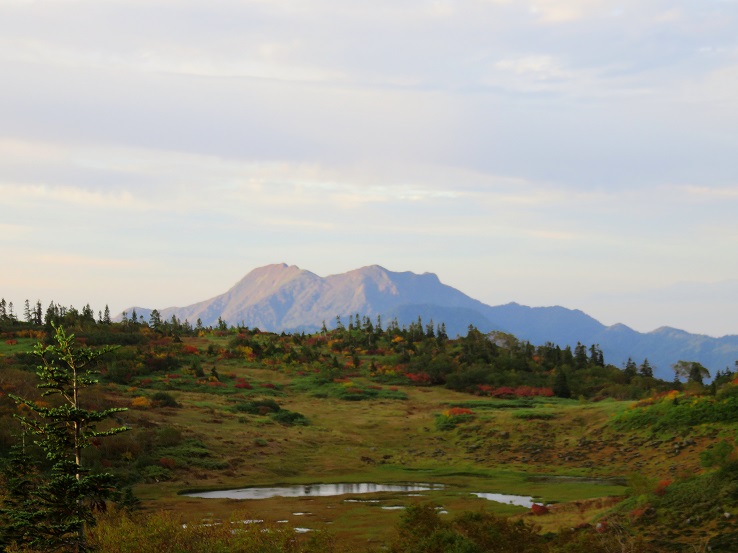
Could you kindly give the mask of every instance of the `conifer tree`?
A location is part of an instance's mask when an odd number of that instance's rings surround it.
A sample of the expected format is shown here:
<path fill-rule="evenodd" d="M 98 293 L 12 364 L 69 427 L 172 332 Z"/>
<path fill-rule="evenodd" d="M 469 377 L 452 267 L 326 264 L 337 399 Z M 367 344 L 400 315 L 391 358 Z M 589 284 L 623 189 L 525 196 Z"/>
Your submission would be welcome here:
<path fill-rule="evenodd" d="M 34 324 L 41 326 L 43 323 L 43 314 L 41 301 L 37 300 L 35 307 L 32 314 Z"/>
<path fill-rule="evenodd" d="M 117 492 L 113 475 L 106 473 L 92 473 L 82 465 L 82 451 L 96 439 L 126 431 L 126 426 L 100 431 L 96 429 L 97 424 L 126 409 L 116 408 L 96 411 L 84 408 L 82 400 L 82 390 L 98 382 L 93 378 L 99 358 L 114 348 L 110 347 L 94 350 L 75 346 L 73 334 L 67 335 L 62 327 L 54 327 L 53 343 L 49 345 L 37 344 L 32 352 L 41 360 L 37 372 L 43 397 L 52 396 L 58 400 L 51 403 L 39 402 L 9 394 L 16 403 L 30 411 L 29 416 L 18 416 L 29 440 L 44 453 L 45 462 L 31 462 L 24 452 L 16 456 L 16 463 L 25 468 L 18 472 L 21 478 L 30 477 L 12 484 L 0 510 L 0 527 L 11 527 L 12 535 L 5 537 L 18 546 L 26 546 L 45 551 L 86 551 L 84 526 L 94 522 L 93 510 L 104 508 L 106 500 L 115 498 Z M 43 470 L 50 465 L 51 470 Z"/>
<path fill-rule="evenodd" d="M 637 376 L 638 372 L 637 366 L 630 356 L 627 361 L 624 369 L 624 373 L 627 377 L 629 382 L 633 377 Z"/>
<path fill-rule="evenodd" d="M 653 377 L 653 369 L 650 364 L 647 358 L 645 358 L 639 369 L 639 374 L 644 377 Z"/>
<path fill-rule="evenodd" d="M 31 323 L 32 321 L 32 314 L 29 300 L 27 299 L 25 300 L 24 309 L 24 319 L 26 323 Z"/>

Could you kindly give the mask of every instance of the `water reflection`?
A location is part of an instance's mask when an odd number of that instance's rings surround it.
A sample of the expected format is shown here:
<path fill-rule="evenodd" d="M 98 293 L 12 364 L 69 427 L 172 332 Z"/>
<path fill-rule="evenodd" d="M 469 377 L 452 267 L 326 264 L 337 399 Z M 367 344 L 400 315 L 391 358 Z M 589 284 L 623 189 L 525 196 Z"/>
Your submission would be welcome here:
<path fill-rule="evenodd" d="M 250 499 L 263 499 L 275 497 L 321 497 L 351 494 L 364 494 L 382 492 L 413 492 L 443 489 L 444 485 L 419 483 L 407 484 L 346 483 L 338 484 L 320 484 L 277 487 L 257 487 L 184 494 L 190 497 L 209 498 Z"/>
<path fill-rule="evenodd" d="M 493 493 L 471 493 L 478 497 L 492 501 L 530 508 L 536 502 L 533 497 Z"/>

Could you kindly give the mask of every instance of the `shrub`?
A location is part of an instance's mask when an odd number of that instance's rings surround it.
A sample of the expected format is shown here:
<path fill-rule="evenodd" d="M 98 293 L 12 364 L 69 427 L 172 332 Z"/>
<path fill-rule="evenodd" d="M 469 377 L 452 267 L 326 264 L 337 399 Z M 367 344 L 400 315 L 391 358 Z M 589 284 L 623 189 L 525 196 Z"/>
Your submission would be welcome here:
<path fill-rule="evenodd" d="M 309 424 L 309 420 L 303 415 L 299 413 L 286 410 L 281 410 L 271 415 L 272 420 L 286 426 L 291 426 L 295 425 L 306 426 Z"/>
<path fill-rule="evenodd" d="M 240 402 L 234 405 L 233 409 L 238 412 L 253 414 L 262 414 L 260 415 L 279 412 L 281 408 L 273 399 L 266 398 L 264 399 Z"/>
<path fill-rule="evenodd" d="M 703 451 L 699 454 L 700 462 L 703 467 L 722 467 L 727 465 L 735 447 L 723 439 L 722 441 L 716 444 L 710 449 Z"/>
<path fill-rule="evenodd" d="M 398 536 L 389 549 L 393 553 L 480 553 L 484 552 L 507 553 L 542 553 L 547 550 L 544 539 L 536 533 L 536 528 L 522 521 L 515 522 L 484 512 L 465 512 L 450 521 L 442 520 L 435 505 L 410 505 L 403 514 L 398 529 Z"/>
<path fill-rule="evenodd" d="M 151 483 L 163 481 L 167 481 L 171 480 L 173 476 L 171 470 L 162 466 L 153 465 L 149 465 L 144 468 L 142 472 L 142 476 L 145 481 Z"/>
<path fill-rule="evenodd" d="M 453 430 L 459 424 L 472 420 L 474 417 L 473 411 L 470 409 L 458 407 L 453 407 L 436 416 L 435 421 L 436 430 L 443 431 Z"/>
<path fill-rule="evenodd" d="M 135 409 L 147 409 L 151 407 L 152 403 L 148 398 L 141 396 L 134 398 L 131 402 L 131 407 Z"/>
<path fill-rule="evenodd" d="M 178 407 L 180 406 L 177 402 L 174 397 L 169 394 L 165 392 L 157 392 L 152 395 L 152 401 L 155 406 L 160 407 Z"/>

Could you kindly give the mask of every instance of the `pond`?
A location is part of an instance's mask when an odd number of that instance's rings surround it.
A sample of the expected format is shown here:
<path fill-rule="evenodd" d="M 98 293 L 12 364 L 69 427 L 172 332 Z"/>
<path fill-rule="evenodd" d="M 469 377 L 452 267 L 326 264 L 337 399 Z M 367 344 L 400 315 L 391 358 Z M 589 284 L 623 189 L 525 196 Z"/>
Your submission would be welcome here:
<path fill-rule="evenodd" d="M 413 492 L 443 489 L 444 485 L 419 483 L 393 484 L 359 483 L 341 483 L 337 484 L 323 484 L 301 485 L 278 487 L 256 487 L 206 492 L 183 494 L 189 497 L 211 498 L 246 499 L 265 499 L 275 497 L 323 497 L 350 494 L 364 494 L 382 492 Z"/>
<path fill-rule="evenodd" d="M 494 493 L 471 493 L 475 496 L 492 501 L 524 507 L 531 508 L 534 503 L 541 503 L 535 501 L 533 497 Z"/>
<path fill-rule="evenodd" d="M 417 492 L 440 490 L 446 487 L 441 484 L 417 483 L 385 484 L 366 483 L 341 483 L 337 484 L 318 484 L 275 487 L 254 487 L 184 494 L 189 497 L 208 498 L 245 499 L 265 499 L 275 497 L 323 497 L 343 495 L 366 494 L 382 492 L 405 492 L 409 496 L 418 496 Z M 533 497 L 493 493 L 472 493 L 476 496 L 487 500 L 530 508 L 535 502 Z"/>

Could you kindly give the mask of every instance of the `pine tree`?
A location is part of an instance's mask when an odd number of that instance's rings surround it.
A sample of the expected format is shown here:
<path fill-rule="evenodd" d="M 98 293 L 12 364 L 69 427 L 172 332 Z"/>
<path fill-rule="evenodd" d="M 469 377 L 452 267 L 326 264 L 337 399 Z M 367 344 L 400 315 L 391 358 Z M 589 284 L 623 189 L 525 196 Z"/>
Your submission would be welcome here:
<path fill-rule="evenodd" d="M 623 372 L 627 377 L 629 382 L 633 377 L 637 376 L 638 372 L 638 368 L 634 361 L 629 357 L 627 361 Z"/>
<path fill-rule="evenodd" d="M 586 368 L 588 366 L 589 360 L 587 356 L 587 351 L 586 346 L 578 342 L 574 350 L 574 360 L 573 358 L 575 368 L 580 369 Z"/>
<path fill-rule="evenodd" d="M 647 358 L 645 358 L 639 369 L 639 374 L 644 377 L 649 377 L 649 378 L 653 377 L 653 369 L 650 364 Z"/>
<path fill-rule="evenodd" d="M 150 314 L 149 319 L 149 326 L 155 330 L 159 330 L 162 324 L 162 321 L 158 309 L 153 309 Z"/>
<path fill-rule="evenodd" d="M 43 325 L 43 313 L 41 301 L 37 300 L 34 310 L 32 314 L 34 324 L 39 326 Z"/>
<path fill-rule="evenodd" d="M 0 298 L 0 321 L 5 321 L 7 318 L 7 306 L 6 301 L 3 297 L 1 300 Z"/>
<path fill-rule="evenodd" d="M 125 409 L 116 408 L 97 411 L 85 409 L 81 404 L 81 390 L 96 383 L 94 368 L 100 357 L 114 349 L 110 347 L 94 350 L 75 346 L 73 334 L 67 335 L 62 327 L 53 327 L 55 332 L 52 345 L 37 344 L 32 352 L 42 361 L 36 370 L 43 396 L 58 396 L 55 408 L 43 403 L 9 394 L 15 402 L 31 410 L 31 416 L 18 416 L 29 437 L 45 454 L 46 465 L 51 465 L 50 471 L 43 471 L 43 464 L 36 464 L 37 476 L 27 485 L 24 481 L 12 486 L 0 512 L 5 527 L 10 520 L 14 543 L 46 551 L 85 551 L 84 525 L 94 522 L 93 509 L 105 506 L 105 500 L 115 498 L 116 490 L 114 475 L 106 473 L 93 473 L 82 466 L 82 451 L 96 439 L 126 431 L 126 426 L 103 431 L 95 429 L 98 423 Z M 29 462 L 23 455 L 17 461 L 22 464 Z M 32 474 L 28 469 L 18 474 Z"/>
<path fill-rule="evenodd" d="M 24 319 L 26 323 L 31 323 L 32 321 L 32 314 L 29 300 L 27 299 L 26 298 L 24 305 Z"/>

